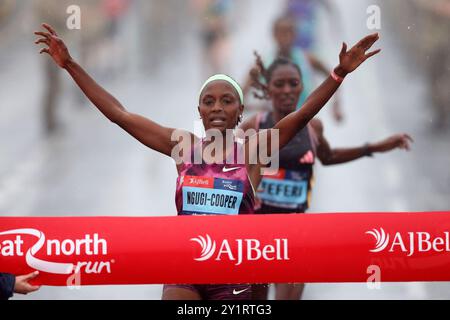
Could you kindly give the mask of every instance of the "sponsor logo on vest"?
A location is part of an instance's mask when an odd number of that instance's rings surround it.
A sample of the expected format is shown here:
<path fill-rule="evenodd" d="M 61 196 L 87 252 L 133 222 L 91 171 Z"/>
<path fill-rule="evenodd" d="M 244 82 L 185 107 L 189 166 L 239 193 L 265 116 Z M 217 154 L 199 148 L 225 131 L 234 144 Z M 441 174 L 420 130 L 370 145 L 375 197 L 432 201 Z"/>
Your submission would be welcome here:
<path fill-rule="evenodd" d="M 94 274 L 111 273 L 111 263 L 115 261 L 79 261 L 75 263 L 64 263 L 42 260 L 36 257 L 42 251 L 48 258 L 64 256 L 73 259 L 79 256 L 105 256 L 108 252 L 108 245 L 106 240 L 100 238 L 98 234 L 91 235 L 87 234 L 81 239 L 66 239 L 62 240 L 46 239 L 46 235 L 41 231 L 34 229 L 19 229 L 2 232 L 0 232 L 0 236 L 15 236 L 14 240 L 7 239 L 0 242 L 0 257 L 21 257 L 25 256 L 26 263 L 32 269 L 48 273 L 64 275 L 79 274 L 83 273 L 88 274 Z M 25 252 L 23 250 L 24 241 L 22 236 L 33 236 L 39 240 Z"/>
<path fill-rule="evenodd" d="M 249 290 L 249 288 L 245 288 L 247 289 L 239 290 L 239 291 L 235 289 L 233 291 L 233 295 L 239 295 Z"/>
<path fill-rule="evenodd" d="M 208 185 L 210 184 L 210 180 L 208 179 L 192 177 L 189 177 L 189 184 L 197 185 L 201 186 L 202 185 Z"/>
<path fill-rule="evenodd" d="M 410 232 L 404 234 L 397 232 L 393 235 L 385 232 L 384 228 L 374 229 L 365 233 L 372 236 L 374 236 L 376 243 L 374 249 L 369 251 L 375 253 L 381 252 L 386 250 L 391 253 L 399 251 L 405 253 L 410 257 L 418 253 L 435 252 L 439 253 L 444 252 L 450 252 L 450 232 L 445 232 L 438 236 L 432 235 L 428 232 Z"/>
<path fill-rule="evenodd" d="M 204 236 L 199 236 L 189 240 L 199 244 L 202 249 L 201 255 L 199 258 L 193 259 L 201 262 L 211 260 L 220 261 L 227 260 L 235 262 L 235 265 L 238 266 L 245 262 L 264 260 L 267 261 L 289 261 L 288 239 L 273 239 L 273 243 L 263 244 L 258 239 L 238 239 L 234 240 L 236 244 L 235 248 L 231 245 L 229 240 L 222 240 L 219 244 L 208 235 Z"/>

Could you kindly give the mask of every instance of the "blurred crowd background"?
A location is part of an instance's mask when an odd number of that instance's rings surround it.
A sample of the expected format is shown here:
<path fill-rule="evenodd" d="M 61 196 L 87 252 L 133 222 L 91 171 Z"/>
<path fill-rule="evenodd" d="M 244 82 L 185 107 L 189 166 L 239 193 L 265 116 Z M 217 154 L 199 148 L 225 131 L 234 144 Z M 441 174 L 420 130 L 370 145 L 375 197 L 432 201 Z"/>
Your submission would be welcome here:
<path fill-rule="evenodd" d="M 0 215 L 20 216 L 109 215 L 175 215 L 174 196 L 176 173 L 171 161 L 146 149 L 108 122 L 93 108 L 63 71 L 55 67 L 48 57 L 39 55 L 39 48 L 35 46 L 33 33 L 43 21 L 53 25 L 77 61 L 129 109 L 168 126 L 198 131 L 197 96 L 199 87 L 208 76 L 216 72 L 228 73 L 244 85 L 254 61 L 253 50 L 266 54 L 274 50 L 273 23 L 279 16 L 288 14 L 296 20 L 299 37 L 296 45 L 315 54 L 331 70 L 338 62 L 338 55 L 342 41 L 352 44 L 369 33 L 380 32 L 382 54 L 349 78 L 340 92 L 342 116 L 336 120 L 336 114 L 325 110 L 319 115 L 327 125 L 326 136 L 334 146 L 353 146 L 380 139 L 397 132 L 408 132 L 416 141 L 410 154 L 399 152 L 345 166 L 318 171 L 312 212 L 423 211 L 442 211 L 450 209 L 450 0 L 207 0 L 0 0 Z M 305 292 L 305 299 L 450 298 L 450 287 L 446 284 L 386 284 L 382 290 L 370 290 L 364 285 L 309 285 Z M 79 291 L 45 288 L 34 296 L 38 298 L 108 298 L 159 299 L 161 286 L 85 288 Z M 69 30 L 66 25 L 69 5 L 78 5 L 81 9 L 81 30 Z M 369 29 L 367 7 L 377 5 L 380 9 L 380 30 Z M 248 93 L 248 115 L 258 110 L 261 104 Z M 317 86 L 323 77 L 316 76 Z"/>
<path fill-rule="evenodd" d="M 433 114 L 435 128 L 438 130 L 446 130 L 449 126 L 450 98 L 450 36 L 450 1 L 440 0 L 414 0 L 410 1 L 390 1 L 388 5 L 392 10 L 387 10 L 389 20 L 392 24 L 392 29 L 398 40 L 402 45 L 405 50 L 405 58 L 411 59 L 411 63 L 413 63 L 420 68 L 420 72 L 426 76 L 429 99 Z"/>

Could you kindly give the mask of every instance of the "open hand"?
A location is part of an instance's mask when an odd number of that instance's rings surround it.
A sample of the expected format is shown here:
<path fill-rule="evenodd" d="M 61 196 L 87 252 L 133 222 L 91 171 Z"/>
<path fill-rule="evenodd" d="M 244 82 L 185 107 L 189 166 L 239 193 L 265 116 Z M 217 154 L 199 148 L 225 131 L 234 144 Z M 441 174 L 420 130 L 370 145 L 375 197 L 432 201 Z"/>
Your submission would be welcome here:
<path fill-rule="evenodd" d="M 344 74 L 340 74 L 340 76 L 344 76 L 347 74 L 353 72 L 357 68 L 364 62 L 371 57 L 379 53 L 381 49 L 376 50 L 369 53 L 366 53 L 374 44 L 379 38 L 378 32 L 368 36 L 367 36 L 361 40 L 353 47 L 347 52 L 347 44 L 343 42 L 343 46 L 339 56 L 340 60 L 340 68 Z"/>
<path fill-rule="evenodd" d="M 16 277 L 15 285 L 14 290 L 15 293 L 22 294 L 26 295 L 26 294 L 39 290 L 40 286 L 34 286 L 29 283 L 29 281 L 35 278 L 39 275 L 38 271 L 25 275 Z"/>
<path fill-rule="evenodd" d="M 45 53 L 49 54 L 53 59 L 61 68 L 65 68 L 68 62 L 72 59 L 66 46 L 63 41 L 59 38 L 57 34 L 54 30 L 50 25 L 44 23 L 42 25 L 48 32 L 35 31 L 35 35 L 42 37 L 35 41 L 35 44 L 44 44 L 48 47 L 43 48 L 40 52 L 40 54 Z"/>
<path fill-rule="evenodd" d="M 375 150 L 378 152 L 385 152 L 390 151 L 394 149 L 400 149 L 409 151 L 411 148 L 410 144 L 415 141 L 407 134 L 398 134 L 393 136 L 392 136 L 380 142 L 375 145 Z"/>

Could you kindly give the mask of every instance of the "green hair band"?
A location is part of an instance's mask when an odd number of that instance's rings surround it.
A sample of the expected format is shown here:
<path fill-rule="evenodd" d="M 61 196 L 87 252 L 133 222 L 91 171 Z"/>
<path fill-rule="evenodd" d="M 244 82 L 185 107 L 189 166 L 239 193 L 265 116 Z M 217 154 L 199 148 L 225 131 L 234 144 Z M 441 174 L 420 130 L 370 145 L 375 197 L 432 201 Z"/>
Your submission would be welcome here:
<path fill-rule="evenodd" d="M 211 77 L 205 82 L 200 91 L 200 97 L 203 92 L 207 85 L 208 85 L 212 82 L 222 80 L 220 81 L 225 81 L 232 85 L 235 89 L 239 95 L 241 104 L 244 104 L 244 95 L 242 89 L 238 83 L 235 80 L 228 76 L 224 74 L 217 74 Z"/>

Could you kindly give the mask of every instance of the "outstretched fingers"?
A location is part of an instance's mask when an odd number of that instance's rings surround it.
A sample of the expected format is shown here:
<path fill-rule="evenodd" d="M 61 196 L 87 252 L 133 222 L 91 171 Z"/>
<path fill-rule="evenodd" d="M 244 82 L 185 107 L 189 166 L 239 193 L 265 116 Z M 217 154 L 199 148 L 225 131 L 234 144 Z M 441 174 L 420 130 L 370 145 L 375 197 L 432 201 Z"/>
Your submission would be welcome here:
<path fill-rule="evenodd" d="M 35 44 L 44 44 L 50 47 L 53 37 L 56 37 L 56 33 L 49 25 L 45 24 L 41 25 L 46 28 L 49 32 L 38 31 L 34 32 L 35 35 L 40 37 L 42 38 L 38 38 L 35 42 Z M 46 53 L 50 55 L 50 52 L 49 48 L 44 48 L 40 50 L 40 54 Z"/>
<path fill-rule="evenodd" d="M 374 34 L 369 35 L 364 38 L 358 42 L 357 46 L 365 51 L 369 50 L 373 45 L 375 42 L 379 40 L 379 35 L 378 33 L 374 33 Z"/>
<path fill-rule="evenodd" d="M 49 32 L 37 31 L 35 31 L 34 34 L 38 36 L 42 37 L 42 39 L 38 39 L 35 43 L 37 44 L 42 43 L 46 43 L 44 44 L 50 45 L 50 41 L 55 37 L 57 37 L 57 34 L 55 30 L 49 25 L 45 23 L 41 25 Z"/>
<path fill-rule="evenodd" d="M 381 49 L 377 49 L 379 50 L 376 50 L 365 55 L 366 60 L 367 59 L 381 52 Z"/>
<path fill-rule="evenodd" d="M 41 36 L 50 40 L 52 36 L 52 35 L 48 33 L 39 31 L 34 32 L 35 35 L 40 36 Z"/>
<path fill-rule="evenodd" d="M 28 282 L 29 281 L 35 278 L 40 274 L 38 273 L 40 272 L 37 271 L 33 272 L 24 276 L 24 280 Z"/>
<path fill-rule="evenodd" d="M 35 44 L 43 44 L 50 45 L 50 40 L 46 38 L 39 38 L 41 39 L 37 39 L 35 42 Z"/>
<path fill-rule="evenodd" d="M 48 45 L 46 46 L 50 47 L 50 43 L 51 41 L 49 37 L 44 36 L 44 33 L 37 34 L 36 32 L 36 34 L 43 37 L 36 40 L 35 43 L 36 45 L 41 44 Z M 40 54 L 44 53 L 48 53 L 49 55 L 49 48 L 46 47 L 46 48 L 41 49 Z"/>
<path fill-rule="evenodd" d="M 340 54 L 341 55 L 345 55 L 343 54 L 347 53 L 347 45 L 344 41 L 342 47 Z"/>
<path fill-rule="evenodd" d="M 413 140 L 409 135 L 405 134 L 403 135 L 402 136 L 402 141 L 401 148 L 405 150 L 410 151 L 411 149 L 411 143 L 413 143 Z"/>
<path fill-rule="evenodd" d="M 49 31 L 50 34 L 54 36 L 57 36 L 57 34 L 55 30 L 49 25 L 45 23 L 43 23 L 42 26 Z"/>
<path fill-rule="evenodd" d="M 40 54 L 46 53 L 50 55 L 50 52 L 48 48 L 43 48 L 40 52 Z"/>
<path fill-rule="evenodd" d="M 404 134 L 404 138 L 408 140 L 412 143 L 414 143 L 414 139 L 409 135 L 408 134 Z"/>
<path fill-rule="evenodd" d="M 411 150 L 411 146 L 410 146 L 409 142 L 405 141 L 403 145 L 403 149 L 407 151 L 410 151 Z"/>

